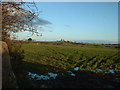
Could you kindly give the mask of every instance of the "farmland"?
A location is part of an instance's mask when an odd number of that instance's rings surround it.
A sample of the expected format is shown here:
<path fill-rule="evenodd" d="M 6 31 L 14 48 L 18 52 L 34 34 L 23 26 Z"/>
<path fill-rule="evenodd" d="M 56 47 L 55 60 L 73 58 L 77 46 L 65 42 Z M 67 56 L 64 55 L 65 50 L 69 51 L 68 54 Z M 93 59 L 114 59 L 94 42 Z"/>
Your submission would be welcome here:
<path fill-rule="evenodd" d="M 69 69 L 74 67 L 77 66 L 83 68 L 81 67 L 88 69 L 93 69 L 97 68 L 106 69 L 113 69 L 118 70 L 120 66 L 119 67 L 120 60 L 118 56 L 118 49 L 116 49 L 112 47 L 99 46 L 87 45 L 73 45 L 69 44 L 63 45 L 52 45 L 46 44 L 48 45 L 40 44 L 23 44 L 23 48 L 25 51 L 25 56 L 24 60 L 30 62 L 34 62 L 47 65 L 53 66 L 59 68 L 59 67 L 63 69 Z"/>
<path fill-rule="evenodd" d="M 119 79 L 120 77 L 120 58 L 118 54 L 119 50 L 119 49 L 115 47 L 118 47 L 118 45 L 112 45 L 92 44 L 82 44 L 65 43 L 55 42 L 43 43 L 45 42 L 39 43 L 40 42 L 36 43 L 22 43 L 22 48 L 24 51 L 24 57 L 22 63 L 24 69 L 25 75 L 30 78 L 31 78 L 30 81 L 28 80 L 30 86 L 28 87 L 41 87 L 36 84 L 40 83 L 45 84 L 47 88 L 48 87 L 65 87 L 65 86 L 60 83 L 65 81 L 65 82 L 67 86 L 66 87 L 70 87 L 71 83 L 75 82 L 73 87 L 79 87 L 80 82 L 85 82 L 83 83 L 85 84 L 80 87 L 85 87 L 86 84 L 89 84 L 88 87 L 96 87 L 94 84 L 97 83 L 93 81 L 96 81 L 103 80 L 99 82 L 98 87 L 103 87 L 103 84 L 105 80 L 107 84 L 112 85 L 111 87 L 118 87 L 119 82 L 116 82 L 115 86 L 114 84 L 113 84 L 116 78 Z M 52 81 L 46 80 L 38 80 L 38 77 L 41 78 L 40 75 L 48 75 L 48 76 L 52 75 L 52 74 L 57 77 L 53 77 Z M 92 85 L 87 82 L 91 82 L 95 83 Z M 35 86 L 31 85 L 31 83 L 36 83 Z M 49 79 L 47 76 L 44 76 L 44 78 Z M 102 79 L 97 79 L 95 78 L 99 77 Z M 107 79 L 105 78 L 102 77 L 107 77 Z M 94 80 L 92 81 L 91 80 L 94 78 Z M 58 82 L 57 84 L 54 82 Z M 18 76 L 20 79 L 19 75 Z M 34 79 L 36 78 L 37 80 Z M 29 72 L 29 76 L 28 74 Z M 108 83 L 107 81 L 108 79 Z"/>

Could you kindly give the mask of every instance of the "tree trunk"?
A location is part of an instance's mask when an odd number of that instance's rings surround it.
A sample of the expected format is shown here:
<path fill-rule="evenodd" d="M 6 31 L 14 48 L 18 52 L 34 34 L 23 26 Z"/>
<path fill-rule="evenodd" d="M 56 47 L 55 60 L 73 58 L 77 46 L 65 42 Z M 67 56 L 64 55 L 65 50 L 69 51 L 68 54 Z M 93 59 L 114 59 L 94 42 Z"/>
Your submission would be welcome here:
<path fill-rule="evenodd" d="M 13 73 L 10 61 L 10 57 L 8 47 L 6 43 L 5 42 L 1 42 L 0 40 L 0 43 L 2 43 L 2 49 L 0 45 L 1 50 L 0 48 L 0 54 L 2 54 L 2 88 L 18 88 L 18 87 L 14 73 Z"/>

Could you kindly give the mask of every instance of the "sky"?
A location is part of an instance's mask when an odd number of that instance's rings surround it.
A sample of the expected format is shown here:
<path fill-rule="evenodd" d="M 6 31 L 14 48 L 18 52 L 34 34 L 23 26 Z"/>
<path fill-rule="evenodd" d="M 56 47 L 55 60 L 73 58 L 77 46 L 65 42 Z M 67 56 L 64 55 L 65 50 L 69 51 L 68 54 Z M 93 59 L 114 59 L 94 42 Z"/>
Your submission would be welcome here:
<path fill-rule="evenodd" d="M 42 36 L 35 36 L 35 35 L 30 38 L 33 38 L 35 40 L 39 41 L 43 40 L 44 42 L 45 40 L 47 41 L 51 40 L 54 41 L 62 39 L 71 41 L 80 40 L 107 40 L 116 42 L 118 39 L 118 3 L 116 2 L 35 2 L 38 9 L 39 14 L 39 18 L 40 18 L 47 21 L 51 23 L 52 24 L 44 25 L 43 24 L 43 29 L 41 30 L 38 29 L 41 34 L 42 32 Z M 18 39 L 25 39 L 28 34 L 30 33 L 26 32 L 28 33 L 23 32 L 25 33 L 18 33 Z M 40 26 L 39 24 L 38 27 Z"/>

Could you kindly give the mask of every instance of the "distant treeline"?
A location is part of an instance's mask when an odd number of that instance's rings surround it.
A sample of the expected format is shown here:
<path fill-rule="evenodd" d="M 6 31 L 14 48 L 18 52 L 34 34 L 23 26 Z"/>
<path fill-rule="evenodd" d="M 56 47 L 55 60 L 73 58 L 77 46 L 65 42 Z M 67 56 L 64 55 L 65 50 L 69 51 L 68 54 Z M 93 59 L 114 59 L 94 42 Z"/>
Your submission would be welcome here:
<path fill-rule="evenodd" d="M 118 45 L 119 49 L 120 48 L 120 44 L 98 44 L 86 43 L 82 43 L 69 41 L 30 41 L 16 40 L 11 40 L 15 43 L 32 43 L 45 44 L 59 44 L 57 45 L 62 44 L 70 44 L 83 45 L 92 45 L 97 46 L 102 45 Z M 108 46 L 108 47 L 109 47 L 110 46 Z"/>

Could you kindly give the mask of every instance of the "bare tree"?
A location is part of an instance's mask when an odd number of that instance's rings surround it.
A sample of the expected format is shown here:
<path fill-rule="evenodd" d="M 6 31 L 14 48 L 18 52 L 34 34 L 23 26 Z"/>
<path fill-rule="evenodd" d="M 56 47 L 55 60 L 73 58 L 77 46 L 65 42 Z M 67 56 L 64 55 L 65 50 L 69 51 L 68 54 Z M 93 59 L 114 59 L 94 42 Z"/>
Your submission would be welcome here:
<path fill-rule="evenodd" d="M 39 14 L 31 10 L 27 10 L 22 7 L 25 5 L 29 6 L 27 7 L 30 8 L 29 5 L 32 4 L 36 7 L 36 11 L 37 9 L 37 8 L 34 2 L 30 3 L 26 2 L 28 3 L 22 2 L 2 2 L 2 39 L 3 41 L 8 40 L 10 39 L 10 35 L 15 33 L 17 32 L 28 31 L 33 33 L 31 34 L 34 34 L 39 35 L 38 31 L 35 27 L 36 24 L 39 25 L 51 24 L 50 22 L 39 18 L 38 15 Z M 41 26 L 40 28 L 42 28 Z"/>

